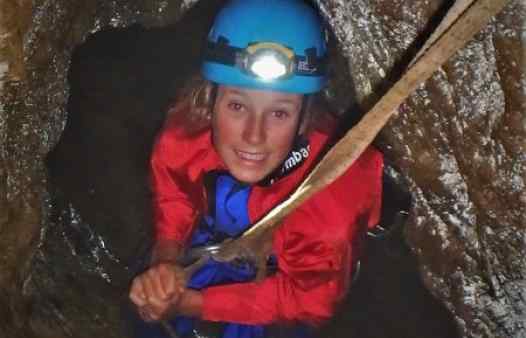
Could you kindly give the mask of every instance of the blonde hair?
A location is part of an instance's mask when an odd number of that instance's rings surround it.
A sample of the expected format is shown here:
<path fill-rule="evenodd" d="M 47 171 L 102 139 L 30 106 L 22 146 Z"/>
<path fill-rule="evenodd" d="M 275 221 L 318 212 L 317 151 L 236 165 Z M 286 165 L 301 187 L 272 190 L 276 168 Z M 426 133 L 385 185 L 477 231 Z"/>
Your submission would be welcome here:
<path fill-rule="evenodd" d="M 210 128 L 212 115 L 217 92 L 217 85 L 205 79 L 202 76 L 198 75 L 191 78 L 175 97 L 175 99 L 168 109 L 168 117 L 175 119 L 181 124 L 189 135 L 198 133 L 206 129 Z M 323 93 L 321 92 L 314 94 L 310 94 L 305 97 L 302 108 L 302 120 L 299 129 L 300 134 L 307 135 L 314 130 L 328 131 L 334 122 L 335 115 L 331 114 L 328 105 L 327 101 Z"/>

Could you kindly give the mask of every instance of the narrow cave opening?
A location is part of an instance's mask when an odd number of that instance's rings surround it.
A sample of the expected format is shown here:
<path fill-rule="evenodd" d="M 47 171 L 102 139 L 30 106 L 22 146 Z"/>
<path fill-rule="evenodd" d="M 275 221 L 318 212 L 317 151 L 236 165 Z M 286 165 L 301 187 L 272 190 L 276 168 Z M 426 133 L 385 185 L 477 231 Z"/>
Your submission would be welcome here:
<path fill-rule="evenodd" d="M 137 24 L 121 29 L 108 29 L 95 33 L 74 51 L 68 77 L 70 92 L 67 109 L 68 119 L 60 141 L 47 158 L 52 184 L 73 203 L 85 222 L 91 224 L 117 252 L 119 257 L 132 258 L 148 244 L 143 241 L 150 237 L 151 220 L 149 207 L 149 189 L 147 185 L 148 161 L 153 141 L 164 120 L 167 107 L 186 80 L 198 71 L 201 48 L 214 16 L 222 1 L 209 1 L 197 4 L 178 23 L 164 27 L 147 29 Z"/>
<path fill-rule="evenodd" d="M 223 1 L 200 1 L 178 24 L 160 28 L 146 29 L 138 25 L 125 28 L 104 30 L 93 35 L 74 51 L 69 75 L 70 97 L 68 104 L 68 120 L 61 139 L 47 159 L 54 205 L 52 217 L 61 227 L 47 231 L 56 234 L 48 238 L 67 243 L 63 252 L 57 251 L 58 246 L 51 244 L 40 249 L 50 264 L 69 254 L 82 262 L 77 266 L 67 264 L 57 273 L 67 275 L 63 280 L 64 285 L 77 277 L 70 269 L 81 269 L 83 274 L 95 276 L 82 283 L 84 287 L 98 279 L 115 284 L 115 289 L 125 294 L 135 260 L 150 248 L 152 235 L 150 196 L 148 185 L 148 160 L 154 139 L 164 120 L 166 108 L 186 79 L 198 71 L 201 47 L 215 13 Z M 409 210 L 410 198 L 402 179 L 393 167 L 387 165 L 383 217 L 382 224 L 390 229 L 384 235 L 369 239 L 360 274 L 338 314 L 322 331 L 321 337 L 368 337 L 372 338 L 413 337 L 451 338 L 458 336 L 451 316 L 443 306 L 428 293 L 419 277 L 417 262 L 403 239 L 403 212 Z M 333 71 L 340 77 L 334 89 L 333 103 L 337 111 L 352 104 L 352 81 L 346 69 L 347 63 L 341 57 L 336 59 Z M 100 259 L 101 250 L 109 259 Z M 57 276 L 53 287 L 60 288 Z M 334 40 L 330 50 L 337 51 Z M 93 304 L 93 313 L 97 312 L 97 304 Z"/>

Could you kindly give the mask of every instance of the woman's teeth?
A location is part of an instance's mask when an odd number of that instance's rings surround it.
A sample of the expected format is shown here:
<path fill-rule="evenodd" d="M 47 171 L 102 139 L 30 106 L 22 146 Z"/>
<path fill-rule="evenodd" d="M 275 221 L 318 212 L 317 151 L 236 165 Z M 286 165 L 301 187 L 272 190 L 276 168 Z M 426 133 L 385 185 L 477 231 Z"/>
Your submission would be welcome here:
<path fill-rule="evenodd" d="M 265 154 L 263 153 L 252 153 L 240 151 L 237 151 L 238 155 L 241 159 L 253 161 L 260 161 L 264 159 L 265 158 Z"/>

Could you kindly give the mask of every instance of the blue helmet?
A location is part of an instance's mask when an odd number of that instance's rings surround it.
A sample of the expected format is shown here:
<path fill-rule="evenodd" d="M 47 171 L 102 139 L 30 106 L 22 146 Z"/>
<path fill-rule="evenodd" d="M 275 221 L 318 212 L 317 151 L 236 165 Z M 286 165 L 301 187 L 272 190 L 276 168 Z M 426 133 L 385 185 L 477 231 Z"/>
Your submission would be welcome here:
<path fill-rule="evenodd" d="M 327 83 L 326 66 L 326 40 L 322 22 L 315 10 L 301 0 L 231 0 L 222 9 L 217 16 L 208 37 L 202 67 L 202 74 L 206 79 L 221 84 L 258 89 L 266 89 L 286 92 L 307 94 L 320 91 Z"/>

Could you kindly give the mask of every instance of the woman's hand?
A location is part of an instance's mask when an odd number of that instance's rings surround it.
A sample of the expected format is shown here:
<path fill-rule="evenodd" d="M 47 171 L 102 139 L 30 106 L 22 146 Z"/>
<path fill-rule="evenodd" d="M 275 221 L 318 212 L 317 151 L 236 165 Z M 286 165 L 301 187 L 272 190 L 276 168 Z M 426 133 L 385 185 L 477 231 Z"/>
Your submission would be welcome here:
<path fill-rule="evenodd" d="M 154 265 L 133 280 L 129 295 L 130 299 L 137 307 L 139 313 L 143 320 L 148 321 L 156 321 L 164 318 L 171 313 L 176 312 L 183 295 L 187 290 L 185 287 L 186 280 L 184 270 L 180 267 L 172 263 L 159 263 Z"/>

